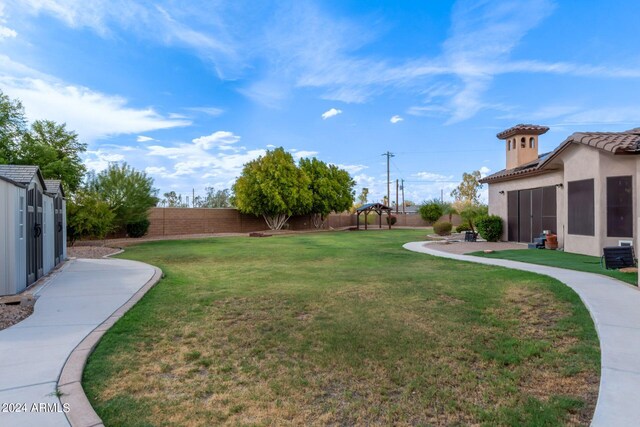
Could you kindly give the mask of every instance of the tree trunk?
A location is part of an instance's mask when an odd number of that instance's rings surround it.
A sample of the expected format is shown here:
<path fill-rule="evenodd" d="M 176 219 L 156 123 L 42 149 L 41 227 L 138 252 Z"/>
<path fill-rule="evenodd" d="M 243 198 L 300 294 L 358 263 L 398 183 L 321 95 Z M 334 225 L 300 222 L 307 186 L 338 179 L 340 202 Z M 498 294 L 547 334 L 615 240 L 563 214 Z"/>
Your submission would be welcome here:
<path fill-rule="evenodd" d="M 323 215 L 318 213 L 314 213 L 313 215 L 312 213 L 312 221 L 315 228 L 318 229 L 323 228 L 326 220 L 326 217 Z"/>
<path fill-rule="evenodd" d="M 283 214 L 278 214 L 274 215 L 262 215 L 270 230 L 280 230 L 290 217 L 289 215 Z"/>

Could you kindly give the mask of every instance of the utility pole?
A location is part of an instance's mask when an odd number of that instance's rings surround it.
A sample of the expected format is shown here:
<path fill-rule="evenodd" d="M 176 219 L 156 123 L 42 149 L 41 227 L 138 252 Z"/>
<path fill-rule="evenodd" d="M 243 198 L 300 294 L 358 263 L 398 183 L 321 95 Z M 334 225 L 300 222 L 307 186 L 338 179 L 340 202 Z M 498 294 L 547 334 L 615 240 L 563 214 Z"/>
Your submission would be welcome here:
<path fill-rule="evenodd" d="M 441 203 L 443 203 L 443 189 L 441 189 Z"/>
<path fill-rule="evenodd" d="M 398 213 L 398 207 L 399 189 L 399 181 L 400 180 L 396 179 L 396 216 Z"/>
<path fill-rule="evenodd" d="M 394 154 L 388 151 L 385 153 L 381 155 L 387 157 L 387 204 L 390 204 L 390 158 L 395 156 L 394 155 Z"/>
<path fill-rule="evenodd" d="M 402 211 L 404 215 L 405 213 L 405 206 L 404 189 L 404 179 L 401 179 L 401 183 L 402 199 Z"/>

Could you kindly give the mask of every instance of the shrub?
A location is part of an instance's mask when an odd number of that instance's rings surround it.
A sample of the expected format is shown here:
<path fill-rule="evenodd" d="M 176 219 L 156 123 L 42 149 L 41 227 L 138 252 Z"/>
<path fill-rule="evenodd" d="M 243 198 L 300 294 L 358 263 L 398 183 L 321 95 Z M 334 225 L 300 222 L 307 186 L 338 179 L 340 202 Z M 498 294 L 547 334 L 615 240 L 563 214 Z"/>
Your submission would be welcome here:
<path fill-rule="evenodd" d="M 484 239 L 490 242 L 497 242 L 502 234 L 502 230 L 503 226 L 501 217 L 496 215 L 484 215 L 477 219 L 476 223 L 480 236 Z"/>
<path fill-rule="evenodd" d="M 432 200 L 434 201 L 427 202 L 421 205 L 418 211 L 423 220 L 427 222 L 432 223 L 436 222 L 444 213 L 443 204 L 436 200 Z"/>
<path fill-rule="evenodd" d="M 386 223 L 389 224 L 389 221 L 391 225 L 395 225 L 397 221 L 397 217 L 394 215 L 388 216 L 387 214 L 386 219 Z"/>
<path fill-rule="evenodd" d="M 137 238 L 142 237 L 147 233 L 150 223 L 148 219 L 144 218 L 142 220 L 126 224 L 126 232 L 129 237 Z"/>
<path fill-rule="evenodd" d="M 444 236 L 444 235 L 448 235 L 450 234 L 452 229 L 452 225 L 450 222 L 444 221 L 437 221 L 433 226 L 434 231 L 439 235 Z"/>
<path fill-rule="evenodd" d="M 457 233 L 461 233 L 467 231 L 471 231 L 471 228 L 468 223 L 464 222 L 462 223 L 456 227 L 456 231 Z"/>

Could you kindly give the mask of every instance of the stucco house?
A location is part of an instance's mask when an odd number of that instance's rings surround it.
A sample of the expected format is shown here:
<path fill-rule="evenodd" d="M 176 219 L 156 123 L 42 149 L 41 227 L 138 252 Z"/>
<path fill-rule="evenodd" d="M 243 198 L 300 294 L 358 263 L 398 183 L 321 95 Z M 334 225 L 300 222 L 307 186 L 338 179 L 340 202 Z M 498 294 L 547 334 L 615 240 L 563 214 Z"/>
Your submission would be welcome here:
<path fill-rule="evenodd" d="M 546 229 L 557 235 L 559 246 L 568 252 L 597 256 L 601 256 L 603 247 L 633 244 L 639 228 L 635 216 L 640 210 L 637 187 L 640 170 L 640 128 L 619 132 L 574 132 L 551 152 L 539 155 L 538 148 L 539 137 L 548 131 L 548 127 L 526 124 L 520 124 L 497 134 L 497 138 L 504 141 L 507 168 L 482 179 L 481 183 L 488 184 L 490 214 L 500 215 L 504 220 L 502 241 L 531 242 Z"/>

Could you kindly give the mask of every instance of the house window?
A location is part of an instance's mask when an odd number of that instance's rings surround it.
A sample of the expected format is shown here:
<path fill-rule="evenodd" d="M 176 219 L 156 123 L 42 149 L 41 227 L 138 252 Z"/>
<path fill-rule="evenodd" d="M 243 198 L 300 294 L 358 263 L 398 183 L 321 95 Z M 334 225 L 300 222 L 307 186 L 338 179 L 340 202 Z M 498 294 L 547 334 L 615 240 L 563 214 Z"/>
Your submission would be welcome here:
<path fill-rule="evenodd" d="M 521 139 L 521 148 L 525 148 L 526 146 L 526 140 L 523 136 Z"/>
<path fill-rule="evenodd" d="M 594 203 L 594 179 L 583 180 L 568 182 L 568 234 L 594 236 L 595 232 L 595 227 L 594 212 L 595 208 Z"/>
<path fill-rule="evenodd" d="M 535 148 L 535 138 L 533 137 L 531 137 L 529 141 L 530 145 L 530 148 Z"/>
<path fill-rule="evenodd" d="M 511 149 L 511 140 L 507 140 L 507 150 L 510 151 Z"/>
<path fill-rule="evenodd" d="M 20 196 L 19 199 L 19 221 L 18 219 L 19 227 L 19 238 L 23 240 L 24 232 L 24 200 L 25 202 L 24 196 Z"/>
<path fill-rule="evenodd" d="M 617 176 L 615 177 L 607 177 L 607 237 L 629 237 L 633 235 L 633 207 L 632 176 Z"/>

